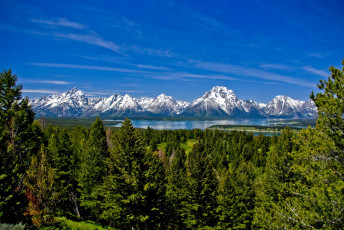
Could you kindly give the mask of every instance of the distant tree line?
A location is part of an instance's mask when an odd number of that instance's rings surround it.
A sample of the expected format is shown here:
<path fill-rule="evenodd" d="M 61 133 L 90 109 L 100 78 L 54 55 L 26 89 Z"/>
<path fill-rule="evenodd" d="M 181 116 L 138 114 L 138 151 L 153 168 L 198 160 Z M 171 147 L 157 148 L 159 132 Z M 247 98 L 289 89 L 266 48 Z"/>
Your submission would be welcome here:
<path fill-rule="evenodd" d="M 98 117 L 90 128 L 76 127 L 70 130 L 52 126 L 42 127 L 34 118 L 34 113 L 28 104 L 28 98 L 21 98 L 21 87 L 16 84 L 17 77 L 9 70 L 0 74 L 0 226 L 16 226 L 29 228 L 64 229 L 82 228 L 83 224 L 88 224 L 96 229 L 299 229 L 344 229 L 344 221 L 344 71 L 331 67 L 332 75 L 326 80 L 320 82 L 319 87 L 323 92 L 310 95 L 317 107 L 319 115 L 315 129 L 308 128 L 295 135 L 289 128 L 284 129 L 281 135 L 271 137 L 236 131 L 226 132 L 210 130 L 136 130 L 127 118 L 118 130 L 105 129 L 102 121 Z"/>

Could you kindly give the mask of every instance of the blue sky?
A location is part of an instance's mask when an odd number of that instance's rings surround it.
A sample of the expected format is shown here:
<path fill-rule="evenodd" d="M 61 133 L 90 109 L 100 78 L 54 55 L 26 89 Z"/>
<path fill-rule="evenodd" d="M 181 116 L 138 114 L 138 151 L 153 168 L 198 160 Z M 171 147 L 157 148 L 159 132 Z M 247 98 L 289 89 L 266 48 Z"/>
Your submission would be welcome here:
<path fill-rule="evenodd" d="M 332 65 L 341 68 L 341 62 L 344 57 L 344 0 L 313 1 L 301 0 L 281 1 L 217 1 L 174 1 L 170 0 L 104 1 L 79 0 L 69 1 L 32 1 L 0 0 L 0 70 L 11 68 L 18 75 L 19 83 L 23 85 L 23 95 L 35 98 L 53 93 L 61 93 L 76 86 L 92 97 L 102 97 L 117 93 L 123 94 L 127 93 L 135 97 L 149 96 L 154 97 L 163 92 L 179 100 L 191 101 L 216 85 L 222 85 L 234 90 L 240 99 L 250 99 L 266 103 L 278 94 L 287 95 L 295 99 L 308 100 L 312 90 L 317 90 L 316 85 L 320 79 L 324 79 L 331 74 L 327 69 Z"/>

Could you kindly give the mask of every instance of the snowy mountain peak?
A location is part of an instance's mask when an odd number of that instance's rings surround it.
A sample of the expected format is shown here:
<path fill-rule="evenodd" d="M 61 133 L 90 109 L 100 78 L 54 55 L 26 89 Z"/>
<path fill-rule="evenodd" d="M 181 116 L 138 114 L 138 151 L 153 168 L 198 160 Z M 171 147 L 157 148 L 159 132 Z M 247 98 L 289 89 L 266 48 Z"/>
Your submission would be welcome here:
<path fill-rule="evenodd" d="M 215 86 L 209 91 L 215 93 L 222 95 L 229 95 L 234 94 L 234 91 L 227 88 L 228 87 L 222 86 Z"/>
<path fill-rule="evenodd" d="M 293 117 L 311 117 L 315 116 L 316 112 L 315 105 L 310 101 L 307 102 L 303 101 L 296 100 L 289 97 L 287 96 L 279 95 L 269 102 L 269 103 L 264 109 L 267 114 L 271 116 L 278 116 L 282 117 L 286 116 Z"/>
<path fill-rule="evenodd" d="M 172 99 L 172 97 L 170 96 L 165 95 L 167 94 L 161 94 L 156 97 L 159 99 Z"/>
<path fill-rule="evenodd" d="M 283 101 L 284 100 L 285 101 L 290 100 L 294 100 L 289 97 L 284 95 L 279 95 L 277 96 L 272 100 L 276 100 Z"/>
<path fill-rule="evenodd" d="M 217 92 L 224 91 L 228 91 L 227 87 L 223 86 L 215 86 L 210 90 L 213 91 Z"/>

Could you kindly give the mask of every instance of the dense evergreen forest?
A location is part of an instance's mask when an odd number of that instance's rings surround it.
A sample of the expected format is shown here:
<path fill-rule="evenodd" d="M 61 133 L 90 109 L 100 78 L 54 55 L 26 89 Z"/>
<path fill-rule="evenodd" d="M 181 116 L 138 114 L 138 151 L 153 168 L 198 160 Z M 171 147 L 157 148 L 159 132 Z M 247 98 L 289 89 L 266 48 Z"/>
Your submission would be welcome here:
<path fill-rule="evenodd" d="M 16 84 L 17 77 L 9 70 L 1 73 L 0 86 L 0 228 L 15 229 L 33 228 L 52 229 L 310 229 L 344 229 L 344 223 L 344 83 L 344 71 L 331 67 L 332 75 L 326 80 L 319 83 L 320 93 L 310 95 L 317 107 L 319 115 L 315 129 L 308 128 L 296 134 L 286 127 L 278 137 L 256 136 L 245 132 L 208 130 L 139 130 L 135 129 L 127 118 L 118 130 L 105 129 L 102 120 L 97 118 L 90 128 L 78 127 L 70 130 L 48 125 L 33 119 L 35 115 L 28 104 L 28 99 L 21 99 L 21 87 Z"/>

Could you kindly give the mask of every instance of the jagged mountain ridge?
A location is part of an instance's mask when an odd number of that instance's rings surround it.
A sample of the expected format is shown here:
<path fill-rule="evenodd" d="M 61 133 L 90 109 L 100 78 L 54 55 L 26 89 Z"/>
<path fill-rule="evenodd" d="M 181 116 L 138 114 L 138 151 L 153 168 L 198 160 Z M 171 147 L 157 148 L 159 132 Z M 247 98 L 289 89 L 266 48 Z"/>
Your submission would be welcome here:
<path fill-rule="evenodd" d="M 97 115 L 104 116 L 183 116 L 210 117 L 290 117 L 297 118 L 312 117 L 316 116 L 316 107 L 312 101 L 301 101 L 292 99 L 286 96 L 277 96 L 267 105 L 250 100 L 241 100 L 235 95 L 234 91 L 222 86 L 215 86 L 201 97 L 196 99 L 191 103 L 175 100 L 170 96 L 161 94 L 155 98 L 141 97 L 143 98 L 134 98 L 127 94 L 123 96 L 119 94 L 114 94 L 109 97 L 96 99 L 87 98 L 84 92 L 76 88 L 61 94 L 52 95 L 32 100 L 31 103 L 32 107 L 38 116 L 58 116 L 62 117 L 81 116 L 93 116 Z"/>

